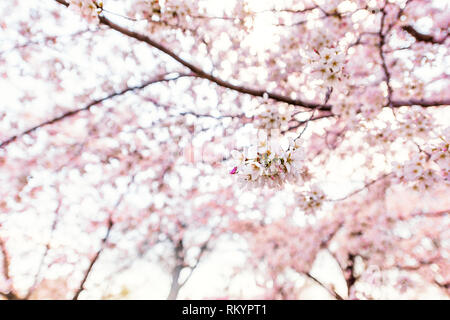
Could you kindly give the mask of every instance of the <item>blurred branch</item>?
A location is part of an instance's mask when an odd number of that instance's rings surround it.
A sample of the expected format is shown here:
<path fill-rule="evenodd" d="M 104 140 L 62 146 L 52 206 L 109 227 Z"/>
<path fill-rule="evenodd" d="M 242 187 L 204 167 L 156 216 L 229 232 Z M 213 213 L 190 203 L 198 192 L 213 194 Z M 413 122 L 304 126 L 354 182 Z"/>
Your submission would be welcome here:
<path fill-rule="evenodd" d="M 432 100 L 416 99 L 413 99 L 409 100 L 395 100 L 391 101 L 391 105 L 392 107 L 411 106 L 417 105 L 423 107 L 444 106 L 450 106 L 450 99 L 438 100 Z"/>
<path fill-rule="evenodd" d="M 103 282 L 108 284 L 107 285 L 109 286 L 112 278 L 116 275 L 127 270 L 129 270 L 135 261 L 136 260 L 130 259 L 123 264 L 123 265 L 118 267 L 115 271 L 111 272 L 107 277 L 106 276 Z M 159 185 L 158 189 L 161 190 L 164 185 L 163 181 L 166 174 L 170 172 L 173 168 L 173 163 L 168 164 L 170 165 L 165 166 L 162 170 L 160 175 L 152 181 L 157 181 Z M 139 259 L 143 258 L 143 257 L 147 251 L 145 250 L 141 250 L 138 254 L 137 259 Z M 157 240 L 151 243 L 151 247 L 154 247 L 157 243 L 161 243 L 162 241 L 158 239 L 155 239 Z M 145 240 L 147 243 L 148 239 L 148 238 L 145 234 Z"/>
<path fill-rule="evenodd" d="M 9 257 L 6 249 L 6 245 L 3 239 L 1 237 L 0 240 L 0 249 L 2 253 L 3 259 L 3 264 L 2 268 L 3 270 L 3 274 L 6 280 L 8 280 L 10 279 L 9 272 Z"/>
<path fill-rule="evenodd" d="M 174 300 L 177 298 L 179 291 L 187 282 L 191 277 L 194 271 L 199 264 L 204 254 L 208 249 L 208 245 L 211 240 L 213 236 L 213 232 L 209 238 L 205 241 L 201 247 L 195 263 L 190 269 L 189 273 L 183 281 L 179 283 L 179 278 L 181 271 L 186 265 L 184 257 L 185 257 L 184 252 L 184 247 L 181 239 L 175 248 L 176 265 L 172 273 L 172 279 L 171 288 L 167 300 Z"/>
<path fill-rule="evenodd" d="M 194 266 L 190 267 L 190 271 L 188 275 L 185 279 L 181 284 L 181 287 L 184 286 L 191 277 L 195 269 L 196 269 L 200 262 L 204 254 L 207 250 L 208 248 L 208 244 L 210 240 L 209 238 L 200 248 L 200 252 L 199 255 L 198 255 L 195 263 Z"/>
<path fill-rule="evenodd" d="M 417 264 L 413 265 L 402 265 L 398 264 L 394 265 L 394 267 L 400 270 L 409 271 L 417 271 L 423 268 L 428 267 L 438 262 L 438 259 L 431 259 L 427 260 L 423 260 L 417 261 Z M 446 282 L 442 283 L 436 280 L 432 280 L 434 281 L 430 282 L 437 286 L 445 292 L 445 294 L 446 294 L 450 296 L 449 288 L 450 290 L 450 282 Z"/>
<path fill-rule="evenodd" d="M 348 262 L 347 266 L 344 271 L 344 276 L 346 281 L 348 294 L 348 297 L 350 297 L 351 289 L 358 279 L 359 278 L 355 276 L 354 270 L 356 255 L 349 253 L 348 256 Z"/>
<path fill-rule="evenodd" d="M 446 209 L 448 210 L 443 210 L 431 212 L 418 212 L 410 215 L 402 216 L 398 217 L 399 220 L 406 220 L 408 219 L 420 217 L 421 218 L 437 218 L 444 217 L 450 215 L 450 209 Z"/>
<path fill-rule="evenodd" d="M 329 287 L 323 283 L 315 277 L 309 272 L 308 272 L 304 274 L 312 280 L 328 291 L 332 296 L 338 300 L 345 300 L 344 298 L 337 293 L 334 289 Z M 327 248 L 329 244 L 337 233 L 341 228 L 344 225 L 342 221 L 341 223 L 336 226 L 332 232 L 328 234 L 326 238 L 325 238 L 321 241 L 320 248 Z"/>
<path fill-rule="evenodd" d="M 374 184 L 388 177 L 394 173 L 386 173 L 388 174 L 384 174 L 377 178 L 369 182 L 362 187 L 357 189 L 345 196 L 341 198 L 335 199 L 329 199 L 325 201 L 328 201 L 333 202 L 345 200 L 362 191 Z"/>
<path fill-rule="evenodd" d="M 101 241 L 100 247 L 90 262 L 89 266 L 85 272 L 81 282 L 79 286 L 75 292 L 72 300 L 78 300 L 80 294 L 85 288 L 85 284 L 90 274 L 92 269 L 97 261 L 99 257 L 105 248 L 109 239 L 110 234 L 114 224 L 112 215 L 113 215 L 112 209 L 108 218 L 107 225 L 107 229 L 106 233 L 104 237 Z M 134 182 L 136 174 L 133 174 L 127 186 L 127 190 L 123 193 L 121 195 L 115 204 L 114 208 L 116 210 L 123 200 L 129 189 L 132 183 Z"/>
<path fill-rule="evenodd" d="M 71 34 L 65 35 L 57 35 L 47 36 L 40 39 L 32 40 L 30 40 L 26 42 L 21 44 L 17 44 L 14 46 L 4 51 L 0 52 L 0 56 L 10 52 L 14 50 L 26 48 L 26 47 L 34 45 L 39 45 L 47 43 L 50 43 L 55 44 L 58 39 L 66 37 L 73 38 L 82 34 L 89 32 L 94 32 L 98 30 L 99 29 L 84 29 Z"/>
<path fill-rule="evenodd" d="M 34 278 L 34 281 L 28 292 L 24 298 L 26 301 L 31 296 L 34 291 L 39 280 L 40 275 L 46 258 L 50 249 L 50 244 L 53 237 L 53 234 L 55 230 L 58 223 L 59 213 L 60 207 L 61 209 L 62 200 L 60 199 L 57 206 L 56 211 L 55 209 L 54 219 L 51 227 L 49 240 L 46 245 L 45 247 L 45 251 L 42 257 L 37 271 Z"/>
<path fill-rule="evenodd" d="M 179 240 L 176 245 L 175 248 L 175 259 L 176 263 L 174 268 L 172 272 L 172 276 L 171 287 L 168 295 L 167 300 L 175 300 L 182 286 L 179 282 L 179 278 L 182 268 L 183 270 L 184 264 L 184 248 L 182 240 Z"/>
<path fill-rule="evenodd" d="M 84 107 L 66 112 L 59 116 L 48 120 L 41 123 L 25 131 L 15 135 L 5 140 L 0 143 L 0 149 L 5 147 L 12 142 L 23 136 L 31 133 L 42 127 L 56 123 L 66 118 L 71 117 L 83 111 L 88 111 L 94 106 L 100 104 L 105 101 L 132 91 L 140 90 L 152 84 L 169 81 L 176 80 L 183 77 L 192 76 L 188 74 L 179 74 L 178 76 L 171 78 L 164 78 L 168 74 L 164 74 L 145 82 L 138 86 L 128 87 L 123 90 L 112 93 L 100 99 L 92 101 L 85 106 Z"/>
<path fill-rule="evenodd" d="M 9 300 L 20 300 L 20 298 L 14 291 L 12 284 L 12 280 L 9 273 L 10 264 L 9 255 L 6 248 L 6 244 L 4 240 L 0 237 L 0 250 L 2 254 L 3 258 L 3 265 L 2 267 L 3 271 L 3 275 L 6 281 L 8 282 L 9 292 L 0 292 L 0 295 L 4 297 Z"/>
<path fill-rule="evenodd" d="M 214 231 L 215 232 L 220 224 L 219 222 L 212 230 L 207 240 L 201 245 L 199 253 L 193 266 L 189 266 L 186 264 L 185 257 L 184 248 L 182 240 L 178 240 L 175 250 L 176 265 L 172 273 L 172 280 L 171 287 L 167 300 L 175 300 L 178 295 L 179 291 L 187 282 L 191 277 L 193 273 L 198 266 L 202 258 L 206 252 L 209 248 L 208 246 L 212 240 L 215 235 Z M 185 267 L 190 267 L 189 273 L 184 280 L 180 284 L 179 280 L 180 272 Z"/>
<path fill-rule="evenodd" d="M 387 29 L 386 33 L 390 32 L 395 25 L 399 22 L 404 12 L 407 8 L 408 4 L 409 4 L 414 0 L 407 0 L 402 8 L 400 8 L 397 14 L 395 19 L 390 23 Z"/>
<path fill-rule="evenodd" d="M 450 282 L 442 283 L 440 283 L 436 281 L 434 281 L 434 284 L 440 288 L 446 291 L 445 292 L 449 297 L 450 295 L 450 291 L 449 293 L 450 286 Z"/>

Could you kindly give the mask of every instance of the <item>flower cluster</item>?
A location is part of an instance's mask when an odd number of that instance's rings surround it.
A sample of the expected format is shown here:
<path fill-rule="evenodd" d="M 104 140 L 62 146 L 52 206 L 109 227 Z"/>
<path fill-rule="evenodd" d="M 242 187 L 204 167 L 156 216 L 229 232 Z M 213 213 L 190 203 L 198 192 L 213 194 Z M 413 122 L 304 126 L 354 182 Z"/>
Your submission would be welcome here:
<path fill-rule="evenodd" d="M 272 106 L 267 105 L 264 107 L 260 108 L 259 112 L 256 116 L 255 126 L 260 129 L 267 131 L 269 134 L 273 130 L 287 130 L 289 126 L 288 124 L 292 117 L 292 109 L 280 108 L 277 106 L 272 107 Z"/>
<path fill-rule="evenodd" d="M 345 119 L 349 119 L 354 117 L 357 113 L 359 108 L 357 104 L 353 101 L 348 101 L 344 99 L 341 100 L 332 105 L 332 110 L 331 110 L 333 114 L 341 117 Z"/>
<path fill-rule="evenodd" d="M 338 8 L 342 1 L 343 0 L 321 0 L 323 1 L 318 1 L 318 4 L 322 10 L 326 11 L 328 15 L 338 14 Z"/>
<path fill-rule="evenodd" d="M 304 53 L 308 62 L 311 66 L 311 74 L 313 79 L 322 80 L 325 87 L 333 87 L 340 86 L 347 77 L 346 73 L 344 71 L 345 59 L 345 55 L 334 35 L 323 29 L 317 28 L 310 36 L 308 46 L 308 50 Z"/>
<path fill-rule="evenodd" d="M 179 25 L 185 22 L 187 16 L 191 16 L 199 10 L 196 2 L 189 2 L 178 0 L 168 0 L 164 1 L 156 0 L 139 0 L 134 6 L 131 14 L 142 17 L 149 20 L 160 21 L 172 25 Z"/>
<path fill-rule="evenodd" d="M 97 3 L 96 1 L 92 0 L 69 0 L 69 8 L 70 8 L 79 14 L 90 23 L 99 23 L 99 19 L 98 14 L 102 4 L 101 2 Z"/>
<path fill-rule="evenodd" d="M 311 31 L 308 43 L 310 48 L 313 50 L 317 50 L 318 51 L 324 48 L 330 48 L 335 47 L 336 43 L 336 41 L 335 36 L 323 28 L 318 28 Z"/>
<path fill-rule="evenodd" d="M 328 87 L 336 87 L 341 85 L 343 81 L 347 76 L 345 72 L 344 73 L 345 55 L 337 48 L 333 48 L 323 47 L 319 49 L 313 49 L 314 53 L 310 55 L 310 62 L 312 65 L 312 76 L 317 79 L 323 80 L 325 85 Z"/>
<path fill-rule="evenodd" d="M 133 11 L 130 13 L 133 15 L 137 15 L 148 19 L 152 19 L 154 17 L 152 16 L 159 17 L 161 14 L 161 7 L 159 1 L 160 0 L 140 0 L 136 2 L 135 2 L 133 6 Z"/>
<path fill-rule="evenodd" d="M 245 155 L 237 150 L 231 152 L 232 156 L 237 163 L 229 173 L 238 175 L 238 182 L 242 188 L 262 187 L 267 186 L 270 188 L 281 188 L 285 182 L 296 182 L 302 170 L 304 155 L 303 150 L 291 139 L 287 148 L 282 148 L 274 138 L 267 142 L 267 137 L 262 134 L 259 138 L 259 142 L 257 146 L 250 147 Z"/>
<path fill-rule="evenodd" d="M 375 119 L 382 110 L 383 106 L 386 105 L 387 100 L 384 96 L 382 89 L 378 86 L 373 86 L 375 87 L 370 87 L 365 90 L 365 94 L 361 98 L 363 104 L 360 110 L 361 116 L 362 114 L 363 119 L 370 121 Z"/>
<path fill-rule="evenodd" d="M 364 137 L 364 141 L 366 141 L 369 146 L 373 147 L 378 146 L 386 152 L 390 150 L 391 143 L 395 141 L 397 137 L 397 133 L 393 130 L 389 124 L 385 125 L 387 127 L 369 130 L 368 129 L 368 133 Z"/>
<path fill-rule="evenodd" d="M 427 166 L 427 155 L 420 153 L 413 156 L 412 159 L 403 164 L 400 164 L 396 162 L 393 163 L 394 168 L 394 172 L 398 178 L 402 181 L 407 182 L 411 182 L 413 185 L 413 189 L 421 192 L 425 191 L 430 190 L 432 186 L 440 181 L 440 176 L 436 171 L 432 169 Z"/>
<path fill-rule="evenodd" d="M 435 162 L 440 168 L 444 179 L 448 181 L 450 177 L 450 127 L 445 130 L 443 138 L 441 136 L 442 142 L 437 146 L 431 149 L 431 160 Z"/>
<path fill-rule="evenodd" d="M 428 136 L 430 132 L 429 128 L 433 128 L 433 122 L 432 118 L 428 116 L 423 107 L 415 106 L 403 116 L 403 120 L 399 122 L 399 130 L 400 134 L 406 137 L 410 138 L 414 136 L 418 136 L 424 138 Z"/>
<path fill-rule="evenodd" d="M 325 193 L 324 192 L 318 185 L 314 184 L 307 193 L 301 195 L 301 198 L 299 202 L 299 206 L 301 210 L 308 214 L 314 213 L 317 210 L 321 208 L 323 203 L 326 199 Z"/>

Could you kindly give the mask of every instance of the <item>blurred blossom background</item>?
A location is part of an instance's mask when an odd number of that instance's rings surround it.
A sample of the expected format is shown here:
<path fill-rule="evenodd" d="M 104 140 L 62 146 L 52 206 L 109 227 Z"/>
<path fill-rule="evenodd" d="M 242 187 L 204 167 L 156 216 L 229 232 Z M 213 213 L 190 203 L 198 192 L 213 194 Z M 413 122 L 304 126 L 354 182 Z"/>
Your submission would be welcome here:
<path fill-rule="evenodd" d="M 450 126 L 450 65 L 449 44 L 450 2 L 438 0 L 279 0 L 275 1 L 85 0 L 4 0 L 0 2 L 0 266 L 0 300 L 31 299 L 449 299 L 450 289 Z"/>

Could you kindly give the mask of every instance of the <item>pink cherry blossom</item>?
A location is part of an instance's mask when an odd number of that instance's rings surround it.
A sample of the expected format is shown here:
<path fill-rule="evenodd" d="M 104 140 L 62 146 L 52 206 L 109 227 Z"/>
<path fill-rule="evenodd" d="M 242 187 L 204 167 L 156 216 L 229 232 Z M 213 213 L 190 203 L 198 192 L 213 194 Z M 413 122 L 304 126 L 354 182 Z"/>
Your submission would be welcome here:
<path fill-rule="evenodd" d="M 446 299 L 450 293 L 450 175 L 449 6 L 445 1 L 405 0 L 290 1 L 228 0 L 189 1 L 173 0 L 126 0 L 122 1 L 68 0 L 28 1 L 11 0 L 0 2 L 0 299 L 200 299 L 211 298 L 248 299 Z"/>

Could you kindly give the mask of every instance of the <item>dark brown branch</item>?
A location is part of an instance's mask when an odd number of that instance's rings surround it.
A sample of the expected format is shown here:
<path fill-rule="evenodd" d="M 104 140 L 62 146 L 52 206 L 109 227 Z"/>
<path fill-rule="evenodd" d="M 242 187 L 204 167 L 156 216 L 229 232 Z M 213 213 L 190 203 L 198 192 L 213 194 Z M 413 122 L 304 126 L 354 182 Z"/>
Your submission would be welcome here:
<path fill-rule="evenodd" d="M 450 289 L 450 282 L 442 283 L 440 283 L 436 281 L 434 281 L 434 284 L 438 286 L 438 287 L 443 289 L 448 290 Z"/>
<path fill-rule="evenodd" d="M 313 102 L 309 102 L 297 99 L 293 99 L 276 93 L 271 93 L 264 90 L 249 88 L 233 84 L 206 72 L 199 67 L 185 60 L 168 48 L 147 36 L 130 30 L 119 25 L 100 15 L 99 18 L 101 23 L 108 26 L 112 29 L 117 31 L 122 34 L 148 44 L 169 56 L 193 72 L 196 76 L 213 82 L 222 87 L 227 88 L 242 93 L 251 95 L 257 97 L 266 97 L 280 102 L 284 102 L 293 105 L 312 109 L 320 106 L 319 110 L 331 110 L 331 107 L 327 105 L 321 105 Z M 68 7 L 69 4 L 63 0 L 54 0 Z"/>
<path fill-rule="evenodd" d="M 410 100 L 395 100 L 391 101 L 391 105 L 392 107 L 411 106 L 417 105 L 418 106 L 424 107 L 445 106 L 450 106 L 450 99 L 438 100 L 430 100 L 416 99 L 412 99 Z"/>
<path fill-rule="evenodd" d="M 319 110 L 331 111 L 331 105 L 324 105 L 312 102 L 309 102 L 298 99 L 294 99 L 280 94 L 268 92 L 264 90 L 249 88 L 243 86 L 235 85 L 219 78 L 204 71 L 200 68 L 185 60 L 180 57 L 168 48 L 159 43 L 158 43 L 147 36 L 127 29 L 114 23 L 103 16 L 100 16 L 100 22 L 105 25 L 118 32 L 142 42 L 146 43 L 164 53 L 192 71 L 197 77 L 205 79 L 215 83 L 220 86 L 226 88 L 242 93 L 251 95 L 257 97 L 266 97 L 279 102 L 284 102 L 295 106 L 299 106 L 311 109 L 317 108 Z M 440 101 L 434 102 L 433 100 L 432 105 L 446 105 L 449 103 Z M 410 106 L 418 103 L 406 102 L 401 101 L 402 106 Z M 390 101 L 392 106 L 394 107 L 399 105 L 399 101 Z M 59 3 L 68 6 L 67 2 L 63 0 L 54 0 Z M 383 27 L 381 25 L 380 34 L 383 38 L 383 44 L 384 42 L 384 36 L 382 32 Z M 424 101 L 424 106 L 430 106 L 430 102 Z M 384 17 L 382 20 L 384 26 Z"/>
<path fill-rule="evenodd" d="M 412 0 L 407 0 L 403 8 L 398 11 L 396 18 L 392 23 L 387 26 L 386 31 L 384 31 L 386 17 L 387 15 L 386 9 L 387 3 L 386 1 L 384 6 L 380 11 L 382 15 L 380 23 L 380 28 L 378 33 L 379 37 L 379 41 L 378 48 L 381 61 L 381 65 L 383 70 L 384 76 L 384 80 L 387 86 L 388 92 L 387 100 L 388 101 L 385 107 L 390 107 L 388 106 L 394 107 L 392 99 L 393 94 L 393 90 L 390 84 L 391 78 L 391 74 L 388 68 L 386 61 L 386 53 L 383 48 L 386 42 L 386 37 L 400 18 L 405 10 L 407 6 Z"/>
<path fill-rule="evenodd" d="M 320 281 L 310 273 L 305 273 L 306 276 L 322 287 L 330 294 L 336 299 L 339 300 L 346 300 L 336 292 L 335 291 L 331 289 Z"/>
<path fill-rule="evenodd" d="M 200 68 L 183 59 L 166 47 L 154 41 L 147 36 L 129 30 L 112 22 L 104 17 L 100 17 L 100 22 L 123 34 L 148 44 L 166 54 L 193 72 L 196 76 L 213 82 L 222 87 L 227 88 L 242 93 L 251 95 L 257 97 L 266 97 L 276 101 L 283 102 L 293 105 L 308 108 L 315 108 L 320 105 L 320 110 L 330 110 L 330 106 L 317 104 L 317 103 L 294 99 L 275 93 L 268 92 L 264 90 L 249 88 L 233 84 L 206 72 Z"/>
<path fill-rule="evenodd" d="M 345 275 L 346 284 L 347 284 L 348 297 L 350 297 L 351 289 L 358 279 L 355 275 L 354 270 L 356 255 L 349 253 L 348 258 L 348 264 L 346 268 L 344 273 Z"/>
<path fill-rule="evenodd" d="M 447 38 L 448 35 L 445 37 L 439 40 L 435 40 L 433 36 L 421 33 L 416 30 L 410 25 L 406 25 L 401 28 L 405 31 L 413 37 L 414 37 L 417 42 L 423 42 L 435 44 L 440 44 L 444 43 Z"/>
<path fill-rule="evenodd" d="M 290 104 L 295 106 L 299 106 L 311 109 L 318 108 L 318 110 L 327 111 L 331 111 L 331 106 L 291 98 L 280 94 L 268 92 L 264 90 L 256 89 L 233 84 L 208 73 L 202 70 L 202 69 L 183 59 L 171 50 L 147 36 L 127 29 L 111 21 L 103 16 L 99 17 L 101 23 L 122 34 L 148 44 L 153 47 L 169 56 L 193 72 L 196 77 L 202 78 L 210 81 L 222 87 L 227 88 L 242 93 L 258 97 L 266 97 L 276 101 Z M 433 102 L 433 105 L 443 105 L 449 103 L 440 101 L 436 102 Z M 410 106 L 416 104 L 409 102 L 402 102 L 402 106 Z M 54 0 L 68 7 L 69 4 L 63 0 Z M 392 101 L 392 106 L 397 106 L 400 102 Z M 425 101 L 423 106 L 429 106 L 430 103 Z"/>
<path fill-rule="evenodd" d="M 391 76 L 391 75 L 386 63 L 386 59 L 385 54 L 383 50 L 385 43 L 387 31 L 386 34 L 383 31 L 385 23 L 386 15 L 387 14 L 384 7 L 383 7 L 381 11 L 382 13 L 379 32 L 379 37 L 380 41 L 378 47 L 380 57 L 381 61 L 381 65 L 383 70 L 384 76 L 384 80 L 387 86 L 388 90 L 387 100 L 388 100 L 387 104 L 384 106 L 388 106 L 392 104 L 392 96 L 393 90 L 390 84 Z"/>
<path fill-rule="evenodd" d="M 399 22 L 404 12 L 407 8 L 407 6 L 414 0 L 407 0 L 404 5 L 403 8 L 400 8 L 396 16 L 396 20 L 395 18 L 389 25 L 386 31 L 386 33 L 390 32 L 395 25 Z"/>

